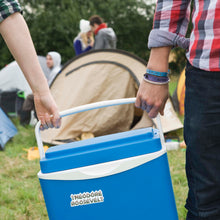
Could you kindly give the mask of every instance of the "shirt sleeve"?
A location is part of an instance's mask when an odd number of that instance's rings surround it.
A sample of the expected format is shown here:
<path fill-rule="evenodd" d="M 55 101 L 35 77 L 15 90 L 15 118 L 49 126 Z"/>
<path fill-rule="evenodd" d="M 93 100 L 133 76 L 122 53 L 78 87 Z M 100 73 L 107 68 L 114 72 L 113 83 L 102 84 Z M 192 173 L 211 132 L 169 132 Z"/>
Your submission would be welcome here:
<path fill-rule="evenodd" d="M 76 55 L 80 55 L 82 53 L 89 51 L 92 47 L 91 46 L 87 46 L 83 51 L 82 47 L 81 42 L 80 40 L 76 40 L 74 43 L 74 46 Z"/>
<path fill-rule="evenodd" d="M 189 39 L 184 38 L 186 34 L 190 17 L 190 4 L 191 0 L 157 0 L 156 10 L 154 16 L 153 28 L 150 33 L 148 41 L 148 47 L 151 48 L 155 47 L 172 46 L 177 46 L 177 45 L 186 49 L 189 45 Z"/>
<path fill-rule="evenodd" d="M 15 0 L 1 0 L 0 3 L 0 22 L 1 22 L 5 19 L 12 14 L 16 12 L 21 12 L 21 8 L 19 3 Z"/>
<path fill-rule="evenodd" d="M 102 32 L 98 31 L 100 32 L 96 35 L 95 39 L 95 43 L 93 49 L 106 49 L 105 46 L 105 37 Z"/>
<path fill-rule="evenodd" d="M 91 46 L 87 46 L 83 51 L 84 52 L 86 52 L 92 49 L 92 47 Z"/>
<path fill-rule="evenodd" d="M 78 55 L 82 53 L 82 49 L 81 42 L 78 40 L 77 39 L 74 43 L 74 47 L 76 55 Z"/>

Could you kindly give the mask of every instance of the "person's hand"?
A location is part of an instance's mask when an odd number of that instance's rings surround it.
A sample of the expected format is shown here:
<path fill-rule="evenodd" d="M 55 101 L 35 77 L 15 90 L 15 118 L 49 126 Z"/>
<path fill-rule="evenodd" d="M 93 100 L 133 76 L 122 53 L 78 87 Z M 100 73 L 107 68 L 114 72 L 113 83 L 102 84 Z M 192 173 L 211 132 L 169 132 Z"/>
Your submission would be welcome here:
<path fill-rule="evenodd" d="M 58 109 L 54 100 L 50 92 L 48 92 L 44 94 L 34 94 L 34 99 L 35 107 L 38 119 L 42 122 L 41 123 L 40 129 L 42 130 L 55 127 L 55 128 L 59 128 L 61 125 L 61 119 L 59 115 Z"/>
<path fill-rule="evenodd" d="M 90 43 L 87 45 L 93 47 L 94 45 L 94 39 L 92 38 L 90 38 Z"/>
<path fill-rule="evenodd" d="M 168 84 L 160 85 L 155 85 L 142 80 L 137 95 L 135 106 L 147 112 L 149 117 L 154 118 L 157 116 L 158 112 L 162 115 L 164 115 L 164 110 L 165 104 L 168 98 Z"/>

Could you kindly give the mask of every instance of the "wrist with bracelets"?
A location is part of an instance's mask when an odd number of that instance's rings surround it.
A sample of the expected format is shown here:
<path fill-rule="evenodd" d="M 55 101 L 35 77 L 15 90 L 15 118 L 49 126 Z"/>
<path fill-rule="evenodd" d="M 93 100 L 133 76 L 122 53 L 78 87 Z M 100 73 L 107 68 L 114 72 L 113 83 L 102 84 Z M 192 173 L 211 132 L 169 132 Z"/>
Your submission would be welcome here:
<path fill-rule="evenodd" d="M 155 71 L 148 69 L 147 70 L 145 74 L 144 73 L 144 78 L 143 78 L 145 81 L 150 83 L 153 84 L 159 85 L 168 84 L 170 80 L 168 76 L 169 72 L 170 71 L 166 72 L 161 72 Z"/>

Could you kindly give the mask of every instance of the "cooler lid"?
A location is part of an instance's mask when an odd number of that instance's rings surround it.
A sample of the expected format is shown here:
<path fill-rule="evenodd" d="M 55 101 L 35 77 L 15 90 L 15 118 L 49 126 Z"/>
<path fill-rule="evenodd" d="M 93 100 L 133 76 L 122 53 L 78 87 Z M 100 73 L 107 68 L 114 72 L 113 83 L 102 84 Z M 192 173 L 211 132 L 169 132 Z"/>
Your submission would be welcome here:
<path fill-rule="evenodd" d="M 60 171 L 82 167 L 121 159 L 152 153 L 161 150 L 161 145 L 158 130 L 151 128 L 143 128 L 140 129 L 113 134 L 94 138 L 70 143 L 60 145 L 52 147 L 47 150 L 45 154 L 45 158 L 40 161 L 41 169 L 41 173 L 48 173 Z"/>

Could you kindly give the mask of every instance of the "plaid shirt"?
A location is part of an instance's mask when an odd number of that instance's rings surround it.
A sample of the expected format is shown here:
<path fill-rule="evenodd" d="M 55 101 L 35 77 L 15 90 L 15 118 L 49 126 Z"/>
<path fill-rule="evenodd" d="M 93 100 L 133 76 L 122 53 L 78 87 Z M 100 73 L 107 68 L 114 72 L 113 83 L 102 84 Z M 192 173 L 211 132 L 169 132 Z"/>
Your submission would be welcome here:
<path fill-rule="evenodd" d="M 0 0 L 0 22 L 1 22 L 10 15 L 16 12 L 21 12 L 21 9 L 19 3 L 15 0 Z"/>
<path fill-rule="evenodd" d="M 175 46 L 177 45 L 187 49 L 186 57 L 193 66 L 204 70 L 213 71 L 220 71 L 220 0 L 194 0 L 192 17 L 193 29 L 189 40 L 185 38 L 190 16 L 190 8 L 191 0 L 158 0 L 154 20 L 153 28 L 149 36 L 148 48 L 166 46 Z"/>

